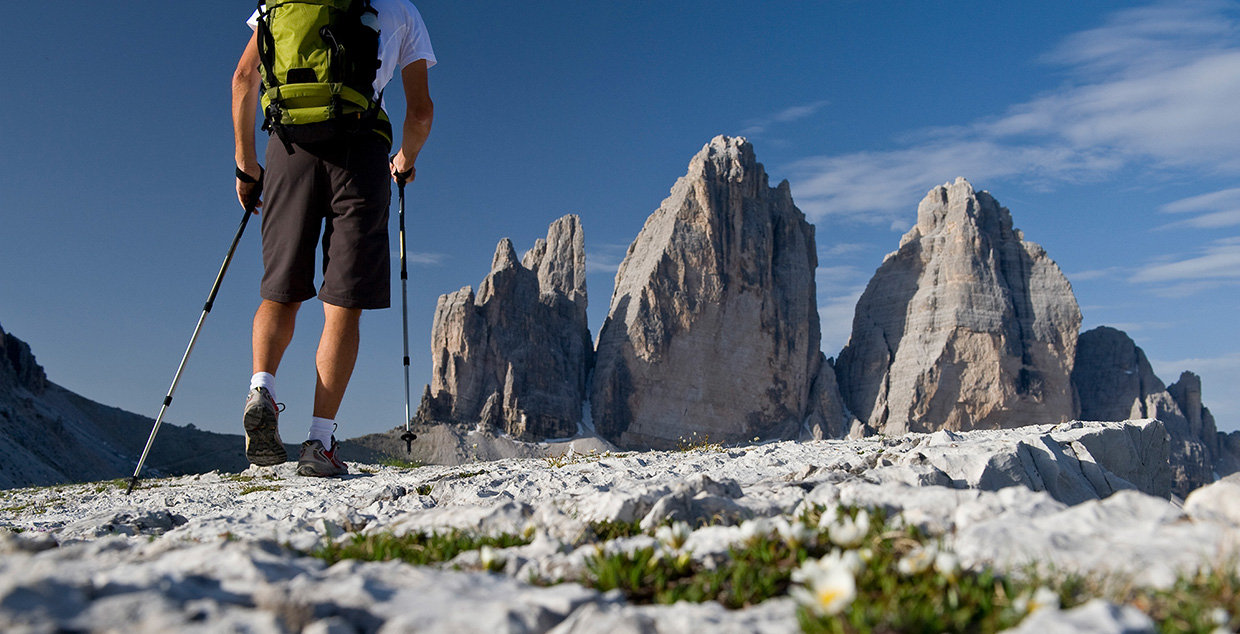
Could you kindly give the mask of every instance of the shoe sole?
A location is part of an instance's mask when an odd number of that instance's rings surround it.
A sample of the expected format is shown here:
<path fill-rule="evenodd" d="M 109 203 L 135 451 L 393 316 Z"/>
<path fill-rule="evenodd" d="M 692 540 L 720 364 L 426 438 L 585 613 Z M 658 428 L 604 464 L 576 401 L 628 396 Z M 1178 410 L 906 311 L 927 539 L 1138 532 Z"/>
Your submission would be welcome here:
<path fill-rule="evenodd" d="M 278 421 L 276 416 L 263 407 L 259 406 L 247 410 L 244 417 L 244 427 L 247 439 L 246 448 L 246 456 L 250 463 L 260 466 L 271 466 L 281 464 L 288 460 L 288 456 L 278 432 Z"/>

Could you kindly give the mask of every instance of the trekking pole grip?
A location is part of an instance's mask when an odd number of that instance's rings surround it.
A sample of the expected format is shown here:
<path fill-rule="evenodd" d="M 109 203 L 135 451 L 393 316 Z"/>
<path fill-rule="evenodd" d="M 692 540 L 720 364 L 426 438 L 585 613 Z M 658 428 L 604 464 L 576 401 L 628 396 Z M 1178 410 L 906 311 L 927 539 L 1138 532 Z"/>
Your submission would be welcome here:
<path fill-rule="evenodd" d="M 404 186 L 408 181 L 409 176 L 413 174 L 413 169 L 411 168 L 402 172 L 395 172 L 394 176 L 395 176 L 398 186 L 403 191 Z M 397 155 L 392 155 L 389 161 L 394 167 L 394 161 Z"/>

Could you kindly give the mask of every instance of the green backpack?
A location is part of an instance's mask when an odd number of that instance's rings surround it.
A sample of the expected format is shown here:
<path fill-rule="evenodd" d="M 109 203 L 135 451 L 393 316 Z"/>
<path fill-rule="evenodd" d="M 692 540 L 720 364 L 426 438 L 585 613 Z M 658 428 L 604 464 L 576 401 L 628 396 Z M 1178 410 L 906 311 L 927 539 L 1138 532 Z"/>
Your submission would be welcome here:
<path fill-rule="evenodd" d="M 392 141 L 391 123 L 381 107 L 382 90 L 375 96 L 373 85 L 379 67 L 377 14 L 369 0 L 259 0 L 257 36 L 262 78 L 262 104 L 265 116 L 263 130 L 276 133 L 291 155 L 294 143 L 312 143 L 336 139 L 370 131 L 378 133 L 390 146 Z"/>

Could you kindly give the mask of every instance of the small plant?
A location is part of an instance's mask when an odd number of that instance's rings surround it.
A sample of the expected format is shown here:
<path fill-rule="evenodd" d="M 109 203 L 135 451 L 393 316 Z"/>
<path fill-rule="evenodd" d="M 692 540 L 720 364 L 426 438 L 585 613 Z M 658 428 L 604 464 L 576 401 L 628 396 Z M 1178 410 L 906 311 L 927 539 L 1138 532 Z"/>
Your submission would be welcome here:
<path fill-rule="evenodd" d="M 605 458 L 618 457 L 625 454 L 616 454 L 610 451 L 599 454 L 594 448 L 585 453 L 574 452 L 571 448 L 558 455 L 546 456 L 544 459 L 548 466 L 552 468 L 558 468 L 574 464 L 585 463 L 596 463 Z"/>
<path fill-rule="evenodd" d="M 252 485 L 248 485 L 241 488 L 240 495 L 246 495 L 257 492 L 266 491 L 275 491 L 280 490 L 280 487 L 275 485 L 257 484 Z"/>
<path fill-rule="evenodd" d="M 699 437 L 696 431 L 688 438 L 682 437 L 678 440 L 677 451 L 682 452 L 688 452 L 701 450 L 706 451 L 721 452 L 726 451 L 721 443 L 710 443 L 708 435 Z"/>
<path fill-rule="evenodd" d="M 123 490 L 127 488 L 128 484 L 128 478 L 119 478 L 113 480 L 100 482 L 96 483 L 93 489 L 95 493 L 102 493 L 111 490 Z"/>
<path fill-rule="evenodd" d="M 594 541 L 605 542 L 621 538 L 625 538 L 643 534 L 639 520 L 629 522 L 609 521 L 594 522 L 589 525 L 590 530 L 595 538 Z"/>
<path fill-rule="evenodd" d="M 531 538 L 506 534 L 492 537 L 474 535 L 454 529 L 441 533 L 415 533 L 399 536 L 388 533 L 379 533 L 367 535 L 355 535 L 344 543 L 328 542 L 310 554 L 326 561 L 329 565 L 347 559 L 366 561 L 378 561 L 401 560 L 414 565 L 426 565 L 448 561 L 463 552 L 480 549 L 485 546 L 494 549 L 526 545 L 530 543 Z"/>
<path fill-rule="evenodd" d="M 432 485 L 428 483 L 429 484 L 422 484 L 417 486 L 415 490 L 418 495 L 423 496 L 430 496 L 432 489 Z"/>
<path fill-rule="evenodd" d="M 488 473 L 488 470 L 480 470 L 476 471 L 457 473 L 454 477 L 458 479 L 465 479 Z"/>
<path fill-rule="evenodd" d="M 402 459 L 397 457 L 387 457 L 380 461 L 379 465 L 401 469 L 416 469 L 425 466 L 420 462 Z"/>

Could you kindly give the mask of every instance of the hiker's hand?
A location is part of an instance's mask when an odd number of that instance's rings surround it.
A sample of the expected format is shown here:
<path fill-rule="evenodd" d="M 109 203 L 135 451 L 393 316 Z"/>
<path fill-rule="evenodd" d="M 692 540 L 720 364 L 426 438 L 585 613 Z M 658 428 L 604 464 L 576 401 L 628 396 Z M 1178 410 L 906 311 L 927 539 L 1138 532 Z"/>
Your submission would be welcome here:
<path fill-rule="evenodd" d="M 405 183 L 409 183 L 413 181 L 416 175 L 416 171 L 412 162 L 407 162 L 404 157 L 403 153 L 398 153 L 390 160 L 390 168 L 393 181 L 400 184 L 402 176 Z"/>
<path fill-rule="evenodd" d="M 243 170 L 237 169 L 247 175 L 252 182 L 244 181 L 239 172 L 236 180 L 236 188 L 239 201 L 244 208 L 252 211 L 255 215 L 259 214 L 262 203 L 261 198 L 263 169 L 256 165 L 252 168 Z"/>

